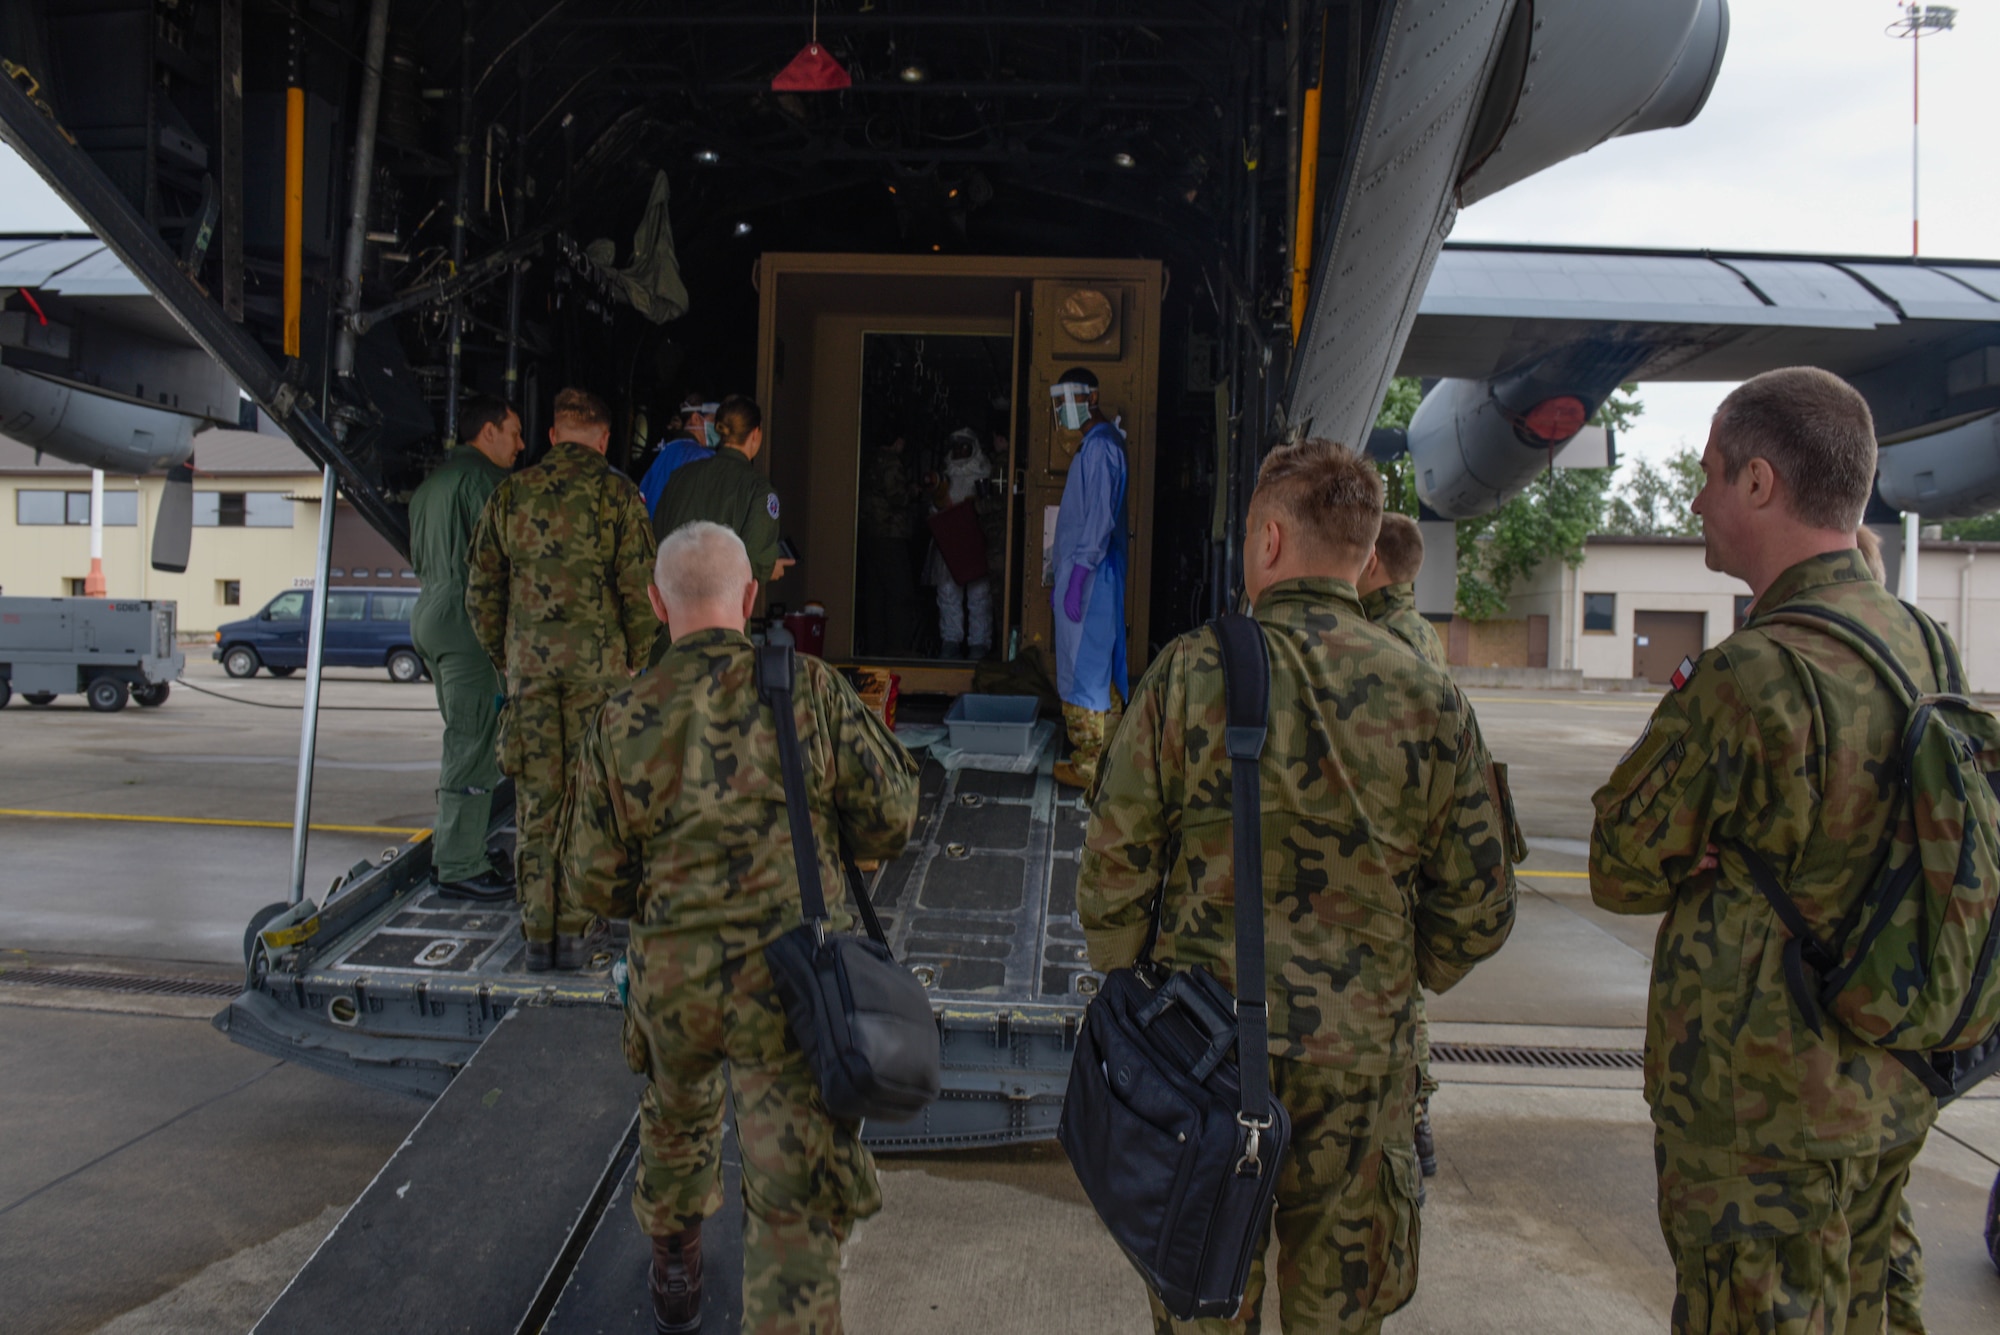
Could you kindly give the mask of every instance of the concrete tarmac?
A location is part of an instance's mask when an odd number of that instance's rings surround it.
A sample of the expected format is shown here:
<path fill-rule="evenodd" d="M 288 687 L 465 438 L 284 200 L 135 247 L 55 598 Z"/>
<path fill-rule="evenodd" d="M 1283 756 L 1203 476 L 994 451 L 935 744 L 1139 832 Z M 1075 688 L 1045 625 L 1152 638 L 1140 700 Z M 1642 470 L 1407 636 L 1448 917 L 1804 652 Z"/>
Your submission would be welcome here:
<path fill-rule="evenodd" d="M 0 1331 L 148 1333 L 247 1329 L 414 1123 L 422 1106 L 248 1054 L 205 1025 L 214 1003 L 8 985 L 0 978 L 0 1130 L 10 1147 L 0 1170 Z M 1666 1327 L 1673 1277 L 1655 1217 L 1650 1125 L 1636 1072 L 1439 1064 L 1444 1087 L 1433 1104 L 1442 1170 L 1429 1182 L 1418 1296 L 1385 1326 L 1390 1333 L 1658 1331 Z M 883 1159 L 885 1211 L 858 1231 L 845 1261 L 846 1318 L 851 1331 L 1146 1332 L 1141 1285 L 1096 1223 L 1057 1147 L 1044 1144 L 1019 1150 Z M 1652 702 L 1634 696 L 1480 691 L 1473 695 L 1494 754 L 1506 763 L 1534 852 L 1523 876 L 1520 922 L 1503 952 L 1430 1008 L 1439 1041 L 1637 1050 L 1656 920 L 1609 915 L 1591 905 L 1582 872 L 1591 792 L 1642 728 Z M 283 830 L 0 817 L 0 961 L 70 962 L 62 950 L 159 971 L 228 977 L 248 911 L 281 896 L 290 843 Z M 0 808 L 286 820 L 298 716 L 178 692 L 159 712 L 0 711 Z M 1930 1270 L 1929 1325 L 1942 1334 L 2000 1329 L 2000 1278 L 1984 1257 L 1978 1226 L 2000 1156 L 2000 1088 L 1949 1107 L 1916 1169 L 1911 1192 Z M 438 731 L 434 714 L 329 713 L 320 754 L 349 768 L 322 767 L 315 821 L 388 827 L 427 825 Z M 376 708 L 428 707 L 430 691 L 351 672 L 328 692 L 334 702 Z M 347 864 L 399 835 L 315 835 L 314 889 Z M 298 681 L 225 682 L 205 663 L 189 674 L 234 700 L 297 703 Z"/>

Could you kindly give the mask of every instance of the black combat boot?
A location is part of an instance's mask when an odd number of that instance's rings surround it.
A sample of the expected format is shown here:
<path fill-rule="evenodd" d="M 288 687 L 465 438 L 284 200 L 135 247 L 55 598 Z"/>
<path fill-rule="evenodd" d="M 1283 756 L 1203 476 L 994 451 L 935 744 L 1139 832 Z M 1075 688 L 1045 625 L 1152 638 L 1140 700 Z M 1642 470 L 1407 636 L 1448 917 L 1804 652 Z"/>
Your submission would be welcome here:
<path fill-rule="evenodd" d="M 536 941 L 531 939 L 526 942 L 525 969 L 530 972 L 547 972 L 555 966 L 555 941 Z"/>
<path fill-rule="evenodd" d="M 611 943 L 609 930 L 602 920 L 597 920 L 580 936 L 558 934 L 554 944 L 553 967 L 559 971 L 574 972 L 588 969 L 596 957 L 609 952 Z"/>
<path fill-rule="evenodd" d="M 657 1335 L 696 1335 L 701 1326 L 702 1262 L 699 1225 L 692 1229 L 671 1235 L 651 1237 L 653 1256 L 648 1277 Z"/>
<path fill-rule="evenodd" d="M 1436 1175 L 1438 1167 L 1434 1137 L 1426 1100 L 1417 1104 L 1415 1127 L 1415 1147 L 1422 1175 L 1427 1177 Z"/>

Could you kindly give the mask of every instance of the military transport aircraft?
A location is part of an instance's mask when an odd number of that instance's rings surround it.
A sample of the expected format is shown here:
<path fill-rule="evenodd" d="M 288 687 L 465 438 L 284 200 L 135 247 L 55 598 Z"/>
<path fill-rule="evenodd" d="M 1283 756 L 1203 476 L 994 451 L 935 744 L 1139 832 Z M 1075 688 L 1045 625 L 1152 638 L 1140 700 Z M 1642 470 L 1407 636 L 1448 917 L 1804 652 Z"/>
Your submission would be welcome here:
<path fill-rule="evenodd" d="M 1438 513 L 1473 513 L 1526 482 L 1520 463 L 1569 438 L 1622 379 L 1729 361 L 1807 306 L 1833 330 L 1938 343 L 1930 306 L 1803 295 L 1769 275 L 1726 290 L 1721 259 L 1440 250 L 1460 208 L 1611 137 L 1687 124 L 1707 100 L 1728 44 L 1726 0 L 459 0 L 3 1 L 0 9 L 0 128 L 185 332 L 392 543 L 407 543 L 405 504 L 474 389 L 518 403 L 533 442 L 557 387 L 579 383 L 615 405 L 614 462 L 629 462 L 688 388 L 751 388 L 766 408 L 767 465 L 802 559 L 771 597 L 828 604 L 828 657 L 895 668 L 926 689 L 965 690 L 973 665 L 873 660 L 854 636 L 859 462 L 882 441 L 971 425 L 1005 452 L 1008 506 L 1004 642 L 1031 656 L 1048 641 L 1048 603 L 1034 559 L 1075 442 L 1046 405 L 1062 369 L 1089 364 L 1132 433 L 1133 655 L 1230 602 L 1244 504 L 1268 443 L 1298 431 L 1360 443 L 1397 369 L 1444 377 L 1406 439 Z M 1052 1135 L 1077 1022 L 1094 987 L 1073 910 L 1083 814 L 1057 794 L 1046 756 L 1019 774 L 926 765 L 917 837 L 871 886 L 899 953 L 933 990 L 944 1040 L 946 1096 L 915 1122 L 866 1128 L 873 1144 L 908 1147 L 1010 1143 Z M 512 913 L 471 911 L 433 895 L 427 843 L 351 872 L 315 903 L 302 883 L 317 667 L 309 670 L 291 893 L 248 924 L 244 991 L 216 1021 L 236 1041 L 357 1079 L 426 1096 L 441 1092 L 506 1019 L 616 1007 L 604 976 L 528 977 Z M 1624 263 L 1679 273 L 1608 288 L 1661 302 L 1633 321 L 1586 282 L 1571 300 L 1525 271 L 1542 262 L 1572 277 Z M 583 1247 L 568 1216 L 554 1230 L 567 1262 L 519 1266 L 537 1312 Z M 600 1214 L 623 1162 L 607 1144 L 583 1189 Z M 379 1233 L 341 1289 L 385 1284 Z M 1434 269 L 1454 286 L 1451 306 L 1419 319 Z M 1914 266 L 1899 277 L 1980 287 L 1981 280 Z M 1479 281 L 1519 303 L 1480 305 Z M 406 1223 L 396 1246 L 436 1246 Z"/>
<path fill-rule="evenodd" d="M 1898 283 L 1946 284 L 1975 297 L 1982 273 L 1674 256 L 1440 249 L 1460 208 L 1610 137 L 1682 125 L 1701 111 L 1728 46 L 1725 0 L 996 0 L 854 4 L 496 0 L 423 6 L 386 0 L 194 0 L 171 7 L 11 0 L 0 6 L 0 129 L 164 307 L 163 343 L 197 347 L 221 370 L 170 380 L 93 366 L 92 309 L 58 269 L 9 280 L 0 368 L 120 403 L 232 418 L 235 385 L 324 468 L 362 516 L 400 545 L 406 497 L 451 435 L 464 391 L 499 392 L 520 405 L 532 441 L 555 388 L 583 383 L 618 407 L 617 457 L 645 444 L 687 385 L 752 388 L 767 408 L 767 459 L 804 559 L 772 597 L 829 604 L 829 657 L 869 662 L 853 633 L 858 457 L 879 434 L 970 424 L 1011 445 L 1007 631 L 1030 654 L 1049 633 L 1034 553 L 1073 446 L 1047 410 L 1047 385 L 1069 364 L 1092 364 L 1133 433 L 1134 655 L 1229 601 L 1242 508 L 1264 447 L 1291 431 L 1361 442 L 1392 373 L 1441 376 L 1406 440 L 1437 513 L 1472 514 L 1512 492 L 1624 378 L 1739 371 L 1779 335 L 1900 337 L 1926 357 L 1982 320 L 1903 301 Z M 915 1126 L 869 1128 L 881 1144 L 987 1143 L 1048 1134 L 1089 975 L 1071 913 L 1080 819 L 1043 771 L 1003 776 L 932 768 L 918 841 L 876 884 L 901 949 L 937 992 L 952 1095 Z M 414 1093 L 443 1088 L 499 1017 L 527 999 L 601 1005 L 604 981 L 528 982 L 508 915 L 464 913 L 429 896 L 426 847 L 360 868 L 316 904 L 300 881 L 246 933 L 247 990 L 220 1021 L 241 1042 Z M 965 689 L 971 664 L 897 666 L 931 689 Z M 1959 401 L 1941 390 L 1897 427 L 1933 425 Z"/>

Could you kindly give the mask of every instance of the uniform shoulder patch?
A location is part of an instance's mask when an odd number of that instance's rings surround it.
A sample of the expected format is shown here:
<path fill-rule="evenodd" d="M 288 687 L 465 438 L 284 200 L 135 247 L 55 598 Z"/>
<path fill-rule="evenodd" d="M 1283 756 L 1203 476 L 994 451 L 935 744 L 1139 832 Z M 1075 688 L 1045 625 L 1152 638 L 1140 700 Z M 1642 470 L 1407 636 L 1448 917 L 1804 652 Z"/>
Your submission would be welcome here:
<path fill-rule="evenodd" d="M 780 504 L 779 497 L 774 491 L 767 495 L 766 507 L 770 517 L 774 520 L 778 519 L 780 514 Z"/>
<path fill-rule="evenodd" d="M 1678 691 L 1684 688 L 1692 677 L 1696 668 L 1696 660 L 1691 657 L 1684 657 L 1669 680 L 1673 689 Z"/>

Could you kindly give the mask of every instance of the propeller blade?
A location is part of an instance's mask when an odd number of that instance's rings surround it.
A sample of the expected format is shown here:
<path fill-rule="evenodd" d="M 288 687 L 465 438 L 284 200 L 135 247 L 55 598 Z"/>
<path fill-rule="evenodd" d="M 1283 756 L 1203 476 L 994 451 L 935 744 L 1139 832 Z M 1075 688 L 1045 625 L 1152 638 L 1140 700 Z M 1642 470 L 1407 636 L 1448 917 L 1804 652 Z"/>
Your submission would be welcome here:
<path fill-rule="evenodd" d="M 188 565 L 193 525 L 192 486 L 194 473 L 190 464 L 183 463 L 168 471 L 158 507 L 154 530 L 151 557 L 152 569 L 173 573 L 184 573 Z"/>

